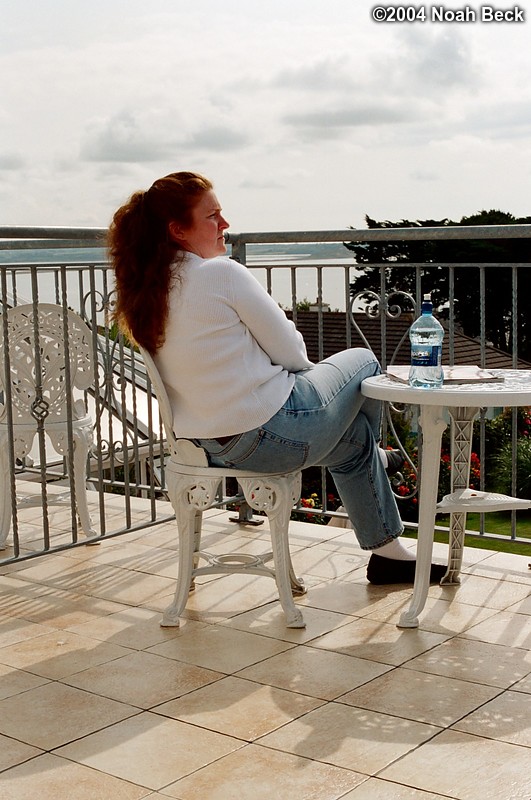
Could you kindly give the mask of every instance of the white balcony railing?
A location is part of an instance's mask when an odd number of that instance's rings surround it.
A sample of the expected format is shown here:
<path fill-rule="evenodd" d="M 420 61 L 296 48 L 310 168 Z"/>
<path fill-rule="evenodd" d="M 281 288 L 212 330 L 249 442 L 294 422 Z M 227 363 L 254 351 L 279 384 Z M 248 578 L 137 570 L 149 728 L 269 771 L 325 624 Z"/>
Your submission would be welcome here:
<path fill-rule="evenodd" d="M 525 358 L 531 337 L 525 338 L 519 320 L 523 284 L 529 279 L 529 263 L 380 263 L 377 291 L 359 298 L 352 287 L 360 267 L 340 244 L 345 241 L 374 242 L 471 239 L 475 240 L 516 239 L 531 242 L 531 225 L 508 226 L 421 228 L 246 234 L 229 234 L 232 256 L 246 264 L 302 330 L 314 361 L 342 348 L 369 344 L 384 364 L 407 360 L 407 328 L 431 271 L 445 276 L 448 283 L 446 355 L 450 363 L 477 362 L 481 365 L 531 369 Z M 94 421 L 94 446 L 88 460 L 87 473 L 92 521 L 99 537 L 113 537 L 131 529 L 148 528 L 173 516 L 165 491 L 163 437 L 157 409 L 141 359 L 117 334 L 112 324 L 113 280 L 103 247 L 104 229 L 37 228 L 0 227 L 0 296 L 2 309 L 26 303 L 56 303 L 79 313 L 92 330 L 95 359 L 95 382 L 82 398 Z M 67 459 L 54 452 L 46 438 L 46 425 L 43 421 L 30 454 L 20 461 L 12 455 L 13 473 L 11 477 L 12 528 L 7 549 L 0 553 L 6 563 L 83 543 L 73 512 L 71 528 L 60 532 L 54 529 L 53 509 L 56 503 L 69 503 L 74 490 Z M 455 312 L 456 286 L 461 269 L 472 271 L 477 285 L 478 337 L 462 335 Z M 497 275 L 509 283 L 511 300 L 499 340 L 505 347 L 493 347 L 488 339 L 490 310 L 485 289 Z M 513 448 L 512 493 L 517 491 L 518 410 L 513 410 L 507 423 Z M 479 462 L 486 463 L 489 448 L 487 419 L 495 412 L 486 409 L 477 428 Z M 414 271 L 406 293 L 389 284 L 389 268 Z M 29 534 L 24 509 L 38 506 L 42 536 L 33 522 Z M 330 514 L 323 471 L 321 489 L 322 509 L 303 509 L 318 516 Z M 509 538 L 519 542 L 517 515 L 512 515 Z M 228 486 L 218 502 L 226 502 L 238 489 Z M 390 438 L 397 423 L 390 418 L 384 434 Z M 488 537 L 488 521 L 483 521 L 481 534 Z M 490 479 L 483 469 L 480 489 Z M 303 310 L 306 300 L 312 301 L 313 310 Z"/>

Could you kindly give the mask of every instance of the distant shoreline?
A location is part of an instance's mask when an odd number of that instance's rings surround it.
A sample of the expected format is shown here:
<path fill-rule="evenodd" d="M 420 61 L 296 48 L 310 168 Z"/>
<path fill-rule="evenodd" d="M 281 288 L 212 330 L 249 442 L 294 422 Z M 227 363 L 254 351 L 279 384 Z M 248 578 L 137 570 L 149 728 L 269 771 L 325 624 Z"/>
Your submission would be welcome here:
<path fill-rule="evenodd" d="M 250 263 L 270 259 L 276 261 L 283 258 L 287 260 L 297 259 L 302 261 L 313 260 L 349 260 L 353 264 L 353 256 L 340 242 L 331 243 L 269 244 L 247 244 L 247 251 Z M 29 248 L 19 249 L 15 247 L 9 248 L 9 243 L 3 242 L 8 246 L 0 248 L 0 263 L 48 263 L 56 261 L 60 263 L 92 261 L 106 261 L 106 247 L 75 248 Z M 229 256 L 231 249 L 229 244 Z"/>
<path fill-rule="evenodd" d="M 303 243 L 299 244 L 259 245 L 252 244 L 247 246 L 248 265 L 264 288 L 268 288 L 267 272 L 270 272 L 271 292 L 276 301 L 284 307 L 292 307 L 292 269 L 296 266 L 297 301 L 315 301 L 318 294 L 318 279 L 317 266 L 327 267 L 322 272 L 322 299 L 334 310 L 346 311 L 345 284 L 345 267 L 351 267 L 350 279 L 355 278 L 355 266 L 352 254 L 340 243 Z M 0 249 L 0 267 L 24 265 L 30 267 L 38 264 L 51 266 L 107 263 L 106 248 L 48 248 L 44 249 Z M 269 264 L 273 270 L 265 270 Z"/>

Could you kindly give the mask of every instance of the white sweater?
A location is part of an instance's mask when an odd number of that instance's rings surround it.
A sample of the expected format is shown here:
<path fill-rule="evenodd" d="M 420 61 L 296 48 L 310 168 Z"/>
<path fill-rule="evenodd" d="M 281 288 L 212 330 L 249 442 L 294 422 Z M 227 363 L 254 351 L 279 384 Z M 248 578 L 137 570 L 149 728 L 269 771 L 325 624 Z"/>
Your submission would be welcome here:
<path fill-rule="evenodd" d="M 204 259 L 188 252 L 179 272 L 180 276 L 171 292 L 169 314 L 164 343 L 154 358 L 166 387 L 173 412 L 174 429 L 177 436 L 185 438 L 215 438 L 242 433 L 264 424 L 281 408 L 291 392 L 294 382 L 294 373 L 311 367 L 302 336 L 280 308 L 245 267 L 227 257 Z"/>

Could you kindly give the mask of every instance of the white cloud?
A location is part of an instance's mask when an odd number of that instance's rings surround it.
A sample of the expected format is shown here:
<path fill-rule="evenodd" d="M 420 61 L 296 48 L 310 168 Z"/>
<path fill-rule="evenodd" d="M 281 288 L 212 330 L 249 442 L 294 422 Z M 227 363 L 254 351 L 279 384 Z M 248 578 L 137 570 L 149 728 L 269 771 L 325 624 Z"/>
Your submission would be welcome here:
<path fill-rule="evenodd" d="M 525 138 L 531 136 L 531 107 L 528 98 L 521 98 L 520 100 L 508 101 L 501 99 L 494 105 L 485 102 L 474 109 L 474 113 L 465 114 L 465 122 L 467 129 L 481 135 L 484 139 L 493 138 L 507 140 Z"/>
<path fill-rule="evenodd" d="M 350 91 L 355 88 L 362 86 L 362 81 L 353 74 L 351 60 L 344 54 L 339 57 L 326 57 L 295 66 L 291 65 L 282 69 L 271 79 L 270 84 L 274 89 L 290 89 L 298 92 L 323 93 L 327 94 L 345 90 Z"/>
<path fill-rule="evenodd" d="M 382 104 L 361 104 L 346 108 L 324 108 L 318 111 L 296 112 L 285 116 L 284 121 L 291 125 L 317 128 L 356 127 L 360 126 L 410 122 L 414 120 L 409 109 L 403 106 L 387 107 Z"/>
<path fill-rule="evenodd" d="M 7 152 L 1 153 L 0 151 L 0 170 L 11 171 L 20 170 L 25 164 L 25 160 L 23 156 L 19 153 L 15 152 Z"/>
<path fill-rule="evenodd" d="M 401 28 L 399 38 L 399 45 L 394 55 L 389 57 L 389 62 L 381 64 L 391 77 L 395 87 L 401 86 L 405 91 L 413 89 L 423 94 L 437 92 L 442 99 L 457 90 L 475 91 L 483 80 L 481 70 L 474 60 L 471 44 L 462 27 L 455 28 L 441 26 L 427 29 Z"/>
<path fill-rule="evenodd" d="M 376 218 L 457 217 L 486 206 L 501 207 L 516 214 L 529 213 L 527 183 L 531 166 L 529 27 L 512 25 L 376 24 L 370 19 L 372 3 L 349 0 L 270 0 L 264 4 L 240 0 L 151 0 L 91 0 L 90 5 L 61 0 L 22 0 L 3 4 L 0 37 L 2 89 L 2 218 L 8 224 L 106 224 L 115 206 L 134 190 L 175 169 L 197 169 L 212 177 L 235 230 L 317 228 L 362 224 L 366 211 Z"/>
<path fill-rule="evenodd" d="M 196 131 L 192 136 L 189 141 L 183 144 L 184 147 L 192 151 L 197 150 L 207 150 L 215 153 L 219 153 L 238 150 L 245 146 L 250 142 L 250 138 L 246 134 L 239 131 L 228 126 L 218 125 L 204 127 Z"/>
<path fill-rule="evenodd" d="M 91 162 L 156 163 L 186 153 L 197 153 L 203 151 L 215 153 L 223 153 L 238 150 L 249 143 L 249 137 L 235 127 L 224 124 L 212 124 L 198 125 L 197 129 L 188 131 L 179 114 L 166 109 L 164 113 L 144 111 L 138 114 L 128 111 L 123 111 L 103 120 L 95 121 L 88 124 L 82 140 L 80 152 L 82 160 Z"/>
<path fill-rule="evenodd" d="M 159 130 L 145 130 L 132 113 L 122 112 L 102 122 L 89 125 L 81 146 L 81 158 L 88 161 L 105 162 L 156 162 L 167 157 L 171 151 L 172 145 L 170 141 L 165 141 Z"/>

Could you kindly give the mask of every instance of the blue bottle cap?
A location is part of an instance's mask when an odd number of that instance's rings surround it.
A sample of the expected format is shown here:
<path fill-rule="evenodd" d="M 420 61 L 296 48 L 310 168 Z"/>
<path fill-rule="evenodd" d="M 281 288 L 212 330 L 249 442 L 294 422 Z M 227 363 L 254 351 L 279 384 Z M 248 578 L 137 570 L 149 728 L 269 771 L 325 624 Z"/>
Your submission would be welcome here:
<path fill-rule="evenodd" d="M 423 297 L 423 301 L 421 307 L 421 314 L 431 314 L 433 310 L 433 305 L 431 301 L 431 295 L 426 293 Z"/>

